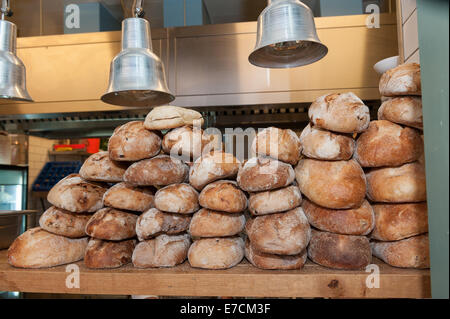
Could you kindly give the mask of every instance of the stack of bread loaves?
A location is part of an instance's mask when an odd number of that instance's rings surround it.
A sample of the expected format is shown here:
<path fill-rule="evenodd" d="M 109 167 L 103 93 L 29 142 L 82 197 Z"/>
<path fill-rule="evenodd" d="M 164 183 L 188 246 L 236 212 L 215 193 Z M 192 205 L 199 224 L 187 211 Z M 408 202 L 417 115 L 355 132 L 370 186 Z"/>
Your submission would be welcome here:
<path fill-rule="evenodd" d="M 428 230 L 425 173 L 423 159 L 423 140 L 419 129 L 422 129 L 422 113 L 420 71 L 420 66 L 414 63 L 401 65 L 386 72 L 380 80 L 380 92 L 384 101 L 378 111 L 378 120 L 370 123 L 368 130 L 359 137 L 356 144 L 355 159 L 364 167 L 369 169 L 367 176 L 367 196 L 372 201 L 375 214 L 375 228 L 371 235 L 373 240 L 371 244 L 373 255 L 395 267 L 429 268 Z"/>
<path fill-rule="evenodd" d="M 293 131 L 270 127 L 259 132 L 253 142 L 252 149 L 258 156 L 248 160 L 239 171 L 237 179 L 239 186 L 244 190 L 250 193 L 249 204 L 249 209 L 252 216 L 246 223 L 246 232 L 248 237 L 246 242 L 245 253 L 246 258 L 256 267 L 264 269 L 301 269 L 305 263 L 307 258 L 306 248 L 310 240 L 311 232 L 307 219 L 300 205 L 302 200 L 300 190 L 294 182 L 295 178 L 293 167 L 299 160 L 301 152 L 301 147 L 299 139 Z"/>
<path fill-rule="evenodd" d="M 365 200 L 366 186 L 366 180 L 361 166 L 352 158 L 355 148 L 354 135 L 366 130 L 370 121 L 370 115 L 368 107 L 352 92 L 342 94 L 331 94 L 320 97 L 312 103 L 309 109 L 310 124 L 303 130 L 300 139 L 303 149 L 302 154 L 308 158 L 301 159 L 295 169 L 296 178 L 301 191 L 305 197 L 302 206 L 310 224 L 314 227 L 308 249 L 308 256 L 313 262 L 330 268 L 343 269 L 361 269 L 367 266 L 371 261 L 371 252 L 369 240 L 366 236 L 371 232 L 374 226 L 374 215 L 371 205 Z"/>
<path fill-rule="evenodd" d="M 240 162 L 232 155 L 219 150 L 205 155 L 197 159 L 190 170 L 189 179 L 191 185 L 200 191 L 199 203 L 202 208 L 194 214 L 189 229 L 191 236 L 195 239 L 188 253 L 190 266 L 207 269 L 224 269 L 233 267 L 239 263 L 244 256 L 244 243 L 241 237 L 239 236 L 245 225 L 245 217 L 243 212 L 247 207 L 247 198 L 243 191 L 238 188 L 237 184 L 234 180 L 240 167 Z"/>

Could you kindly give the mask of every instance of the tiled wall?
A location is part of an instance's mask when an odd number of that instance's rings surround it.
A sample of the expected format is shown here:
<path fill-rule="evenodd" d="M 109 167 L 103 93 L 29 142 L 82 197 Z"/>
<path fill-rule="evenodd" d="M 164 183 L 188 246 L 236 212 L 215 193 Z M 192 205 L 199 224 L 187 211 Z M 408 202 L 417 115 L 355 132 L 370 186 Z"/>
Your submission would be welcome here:
<path fill-rule="evenodd" d="M 401 30 L 403 39 L 402 48 L 404 58 L 404 62 L 409 63 L 413 62 L 420 63 L 420 61 L 418 35 L 417 8 L 416 0 L 401 0 L 401 14 L 402 30 Z"/>

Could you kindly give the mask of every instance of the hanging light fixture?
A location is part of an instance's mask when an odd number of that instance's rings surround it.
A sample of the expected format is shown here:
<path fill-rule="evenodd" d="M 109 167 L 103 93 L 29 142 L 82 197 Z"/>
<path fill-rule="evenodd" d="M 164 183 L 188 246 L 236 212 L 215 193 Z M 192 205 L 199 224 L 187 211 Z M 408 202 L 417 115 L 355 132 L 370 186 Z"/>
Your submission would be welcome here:
<path fill-rule="evenodd" d="M 7 99 L 23 101 L 32 101 L 26 87 L 26 70 L 24 64 L 16 55 L 16 48 L 17 28 L 15 24 L 5 20 L 5 16 L 11 16 L 10 4 L 10 0 L 1 0 L 1 7 L 0 32 L 0 99 Z"/>
<path fill-rule="evenodd" d="M 174 100 L 175 98 L 168 88 L 163 64 L 159 57 L 152 52 L 152 46 L 149 22 L 142 18 L 144 14 L 143 7 L 143 0 L 137 1 L 133 0 L 132 7 L 134 17 L 124 19 L 122 23 L 122 51 L 112 60 L 110 70 L 109 86 L 106 93 L 100 98 L 105 102 L 111 104 L 124 106 L 137 107 L 156 106 L 166 104 Z"/>
<path fill-rule="evenodd" d="M 310 8 L 298 0 L 269 0 L 269 5 L 263 10 L 258 19 L 257 36 L 257 41 L 254 51 L 250 54 L 249 59 L 250 63 L 260 67 L 269 68 L 291 68 L 311 64 L 321 59 L 327 54 L 328 50 L 326 46 L 322 44 L 317 35 L 313 14 Z"/>

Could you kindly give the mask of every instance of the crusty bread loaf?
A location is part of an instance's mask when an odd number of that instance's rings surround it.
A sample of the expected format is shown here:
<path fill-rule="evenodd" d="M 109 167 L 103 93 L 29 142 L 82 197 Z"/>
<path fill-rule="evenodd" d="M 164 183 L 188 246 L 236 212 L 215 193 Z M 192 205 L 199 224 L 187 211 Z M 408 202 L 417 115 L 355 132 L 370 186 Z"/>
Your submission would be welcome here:
<path fill-rule="evenodd" d="M 321 206 L 334 209 L 342 209 L 355 208 L 361 206 L 365 196 L 366 188 L 366 182 L 364 172 L 358 163 L 354 160 L 346 161 L 323 161 L 311 159 L 302 159 L 295 169 L 296 179 L 302 193 L 312 201 Z"/>
<path fill-rule="evenodd" d="M 390 97 L 391 96 L 416 95 L 421 95 L 421 82 L 420 65 L 416 63 L 409 63 L 400 65 L 385 72 L 380 79 L 379 88 L 381 95 Z"/>
<path fill-rule="evenodd" d="M 289 255 L 296 255 L 302 252 L 307 246 L 309 242 L 311 234 L 310 226 L 302 208 L 299 207 L 292 210 L 282 213 L 260 216 L 248 220 L 246 226 L 246 232 L 254 248 L 261 252 L 270 254 Z"/>
<path fill-rule="evenodd" d="M 233 236 L 239 234 L 244 228 L 246 220 L 244 214 L 240 213 L 236 214 L 214 211 L 203 208 L 193 215 L 189 228 L 189 233 L 194 237 L 218 237 Z"/>
<path fill-rule="evenodd" d="M 199 209 L 198 197 L 198 193 L 193 187 L 188 184 L 183 183 L 181 184 L 174 184 L 170 185 L 158 190 L 155 195 L 155 207 L 160 210 L 164 212 L 187 214 L 193 213 Z"/>
<path fill-rule="evenodd" d="M 301 204 L 302 200 L 300 189 L 296 185 L 292 185 L 287 187 L 275 190 L 255 193 L 250 193 L 249 204 L 249 209 L 252 215 L 263 215 L 282 212 L 287 211 L 293 209 Z"/>
<path fill-rule="evenodd" d="M 343 235 L 313 230 L 311 240 L 308 249 L 308 256 L 313 262 L 326 267 L 336 269 L 363 269 L 371 263 L 372 257 L 371 249 L 368 238 L 364 236 Z"/>
<path fill-rule="evenodd" d="M 138 187 L 130 185 L 126 183 L 122 182 L 115 185 L 108 189 L 104 195 L 103 200 L 104 206 L 110 207 L 118 209 L 129 210 L 133 211 L 142 212 L 146 211 L 154 206 L 154 196 L 155 190 L 151 187 Z"/>
<path fill-rule="evenodd" d="M 108 150 L 110 159 L 117 161 L 137 161 L 155 156 L 160 152 L 161 146 L 161 137 L 155 132 L 145 129 L 143 121 L 131 121 L 115 129 L 113 134 L 110 138 L 108 144 Z"/>
<path fill-rule="evenodd" d="M 194 241 L 188 252 L 188 258 L 189 262 L 192 267 L 208 269 L 225 269 L 233 267 L 239 263 L 244 258 L 244 243 L 241 237 L 229 237 L 225 238 L 205 238 Z"/>
<path fill-rule="evenodd" d="M 425 169 L 423 165 L 417 162 L 405 164 L 399 167 L 373 169 L 366 174 L 367 182 L 367 197 L 371 200 L 375 202 L 400 203 L 413 202 L 421 202 L 426 200 L 426 180 Z"/>
<path fill-rule="evenodd" d="M 199 196 L 199 202 L 201 206 L 212 210 L 221 211 L 231 213 L 238 213 L 244 211 L 247 207 L 247 198 L 242 190 L 239 189 L 236 182 L 233 181 L 221 180 L 212 183 L 204 187 Z"/>
<path fill-rule="evenodd" d="M 136 223 L 138 216 L 132 213 L 122 211 L 112 208 L 103 208 L 95 213 L 88 222 L 85 230 L 88 235 L 95 238 L 114 241 L 118 241 L 128 239 L 136 236 Z"/>
<path fill-rule="evenodd" d="M 265 191 L 285 187 L 291 184 L 295 178 L 295 174 L 291 165 L 274 159 L 263 157 L 255 157 L 248 160 L 239 170 L 237 180 L 239 187 L 245 191 L 252 192 Z"/>
<path fill-rule="evenodd" d="M 136 243 L 135 239 L 120 241 L 107 241 L 93 238 L 89 240 L 84 259 L 84 263 L 87 268 L 100 269 L 118 268 L 131 262 L 133 253 Z"/>
<path fill-rule="evenodd" d="M 281 129 L 273 127 L 264 129 L 258 133 L 252 143 L 252 149 L 258 156 L 269 156 L 275 159 L 294 165 L 298 162 L 301 152 L 301 145 L 298 137 L 295 132 L 289 129 Z"/>
<path fill-rule="evenodd" d="M 139 241 L 147 240 L 160 234 L 165 233 L 169 235 L 178 234 L 188 230 L 191 219 L 191 216 L 189 215 L 166 213 L 162 212 L 155 208 L 153 208 L 139 216 L 136 225 L 136 233 L 138 237 Z"/>
<path fill-rule="evenodd" d="M 350 136 L 338 133 L 335 133 L 312 126 L 309 123 L 302 132 L 300 136 L 300 141 L 303 148 L 302 152 L 306 157 L 324 160 L 349 160 L 353 154 L 355 146 L 355 140 Z"/>
<path fill-rule="evenodd" d="M 308 113 L 311 123 L 316 127 L 342 133 L 358 133 L 363 131 L 368 127 L 370 119 L 370 114 L 369 109 L 363 102 L 363 101 L 354 94 L 350 92 L 348 93 L 335 93 L 322 96 L 316 99 L 311 105 L 308 111 Z"/>
<path fill-rule="evenodd" d="M 378 110 L 378 120 L 386 120 L 400 124 L 412 127 L 419 129 L 423 129 L 422 101 L 421 97 L 405 96 L 400 97 L 390 98 L 388 100 L 384 101 Z"/>
<path fill-rule="evenodd" d="M 428 235 L 420 235 L 398 241 L 382 242 L 371 242 L 372 252 L 374 256 L 381 259 L 386 263 L 394 267 L 409 268 L 430 268 L 429 243 Z"/>
<path fill-rule="evenodd" d="M 184 108 L 175 106 L 162 106 L 153 108 L 151 112 L 146 116 L 144 125 L 146 129 L 153 130 L 163 130 L 180 127 L 187 125 L 194 125 L 194 121 L 198 121 L 196 125 L 201 126 L 204 122 L 202 115 L 198 112 L 194 110 Z"/>
<path fill-rule="evenodd" d="M 139 186 L 164 186 L 177 183 L 181 183 L 186 180 L 189 170 L 188 166 L 179 159 L 171 157 L 167 155 L 159 155 L 155 157 L 137 162 L 131 165 L 126 171 L 123 177 L 124 181 L 132 185 Z"/>
<path fill-rule="evenodd" d="M 187 257 L 187 253 L 191 242 L 189 234 L 171 235 L 162 234 L 153 239 L 152 239 L 138 243 L 133 253 L 132 259 L 134 267 L 143 268 L 166 267 L 173 267 L 184 262 Z"/>
<path fill-rule="evenodd" d="M 304 199 L 302 205 L 303 210 L 308 219 L 309 223 L 316 228 L 321 230 L 339 234 L 356 235 L 368 235 L 373 229 L 375 225 L 375 219 L 372 207 L 365 199 L 361 206 L 356 208 L 343 210 L 325 208 L 317 205 L 307 199 Z"/>
<path fill-rule="evenodd" d="M 423 152 L 423 142 L 418 131 L 412 128 L 404 127 L 386 120 L 379 120 L 370 122 L 368 130 L 361 134 L 356 143 L 356 147 L 354 157 L 362 167 L 373 167 L 396 166 L 415 161 L 419 159 Z"/>
<path fill-rule="evenodd" d="M 88 241 L 87 237 L 75 239 L 65 237 L 48 232 L 39 227 L 28 230 L 14 240 L 8 250 L 8 260 L 9 264 L 15 267 L 28 268 L 38 268 L 51 267 L 76 262 L 83 259 L 85 251 Z"/>
<path fill-rule="evenodd" d="M 189 179 L 190 184 L 198 190 L 200 190 L 206 185 L 214 181 L 227 178 L 234 178 L 238 172 L 241 163 L 231 154 L 219 151 L 215 151 L 199 158 L 195 161 L 190 170 Z"/>
<path fill-rule="evenodd" d="M 91 214 L 85 214 L 69 212 L 69 211 L 52 206 L 44 212 L 41 216 L 39 220 L 39 224 L 41 228 L 49 232 L 67 237 L 74 238 L 86 237 L 85 229 L 86 225 L 91 217 Z"/>
<path fill-rule="evenodd" d="M 80 169 L 79 173 L 82 178 L 86 180 L 92 181 L 107 182 L 118 182 L 122 181 L 123 175 L 129 164 L 125 162 L 119 162 L 111 160 L 107 151 L 101 151 L 88 157 Z"/>
<path fill-rule="evenodd" d="M 164 153 L 169 154 L 174 157 L 180 157 L 184 160 L 196 159 L 201 156 L 204 149 L 209 150 L 208 144 L 212 142 L 213 135 L 207 135 L 199 128 L 194 128 L 190 126 L 185 126 L 171 130 L 166 134 L 165 134 L 162 142 L 162 146 Z"/>
<path fill-rule="evenodd" d="M 427 205 L 426 201 L 421 203 L 391 204 L 377 204 L 373 206 L 375 214 L 375 227 L 370 238 L 382 241 L 395 241 L 414 236 L 428 232 L 428 224 Z"/>
<path fill-rule="evenodd" d="M 103 207 L 103 196 L 107 189 L 100 184 L 85 181 L 77 174 L 71 174 L 59 181 L 49 192 L 46 199 L 54 206 L 73 212 L 94 212 Z"/>
<path fill-rule="evenodd" d="M 254 266 L 261 269 L 280 270 L 284 270 L 301 269 L 304 265 L 307 259 L 307 254 L 306 249 L 297 255 L 282 255 L 268 254 L 260 252 L 253 248 L 249 240 L 247 238 L 245 245 L 245 256 L 248 261 Z"/>

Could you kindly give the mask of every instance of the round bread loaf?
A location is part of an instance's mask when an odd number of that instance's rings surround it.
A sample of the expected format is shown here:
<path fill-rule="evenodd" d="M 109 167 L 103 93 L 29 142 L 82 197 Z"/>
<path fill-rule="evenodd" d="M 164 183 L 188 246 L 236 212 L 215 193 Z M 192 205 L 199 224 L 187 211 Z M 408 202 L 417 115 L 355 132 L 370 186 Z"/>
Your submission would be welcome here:
<path fill-rule="evenodd" d="M 189 233 L 194 237 L 218 237 L 233 236 L 239 234 L 244 228 L 246 220 L 244 214 L 239 213 L 237 214 L 231 214 L 223 212 L 214 211 L 202 208 L 193 215 L 189 228 Z"/>
<path fill-rule="evenodd" d="M 226 238 L 207 238 L 196 240 L 191 246 L 188 252 L 188 258 L 189 262 L 192 267 L 208 269 L 227 269 L 235 266 L 244 258 L 244 243 L 241 237 L 230 237 Z"/>
<path fill-rule="evenodd" d="M 405 164 L 399 167 L 389 168 L 383 168 L 373 169 L 366 174 L 367 182 L 367 197 L 372 201 L 377 202 L 396 203 L 421 202 L 426 200 L 426 180 L 425 169 L 423 165 L 417 162 Z"/>
<path fill-rule="evenodd" d="M 199 208 L 198 197 L 198 193 L 193 187 L 188 184 L 183 183 L 181 184 L 174 184 L 170 185 L 158 190 L 155 195 L 155 207 L 160 210 L 164 212 L 176 213 L 185 214 L 190 214 L 196 212 Z"/>
<path fill-rule="evenodd" d="M 196 159 L 201 156 L 204 149 L 208 147 L 208 144 L 212 142 L 212 137 L 214 136 L 204 134 L 200 128 L 194 128 L 190 126 L 185 126 L 178 128 L 174 129 L 165 134 L 163 139 L 162 144 L 163 151 L 173 157 L 180 157 L 187 161 L 191 159 Z"/>
<path fill-rule="evenodd" d="M 356 147 L 354 157 L 362 167 L 372 167 L 397 166 L 418 160 L 423 152 L 423 143 L 418 130 L 407 127 L 403 127 L 397 124 L 384 120 L 379 120 L 370 122 L 368 130 L 361 134 L 356 143 Z"/>
<path fill-rule="evenodd" d="M 428 232 L 428 224 L 427 205 L 426 201 L 421 203 L 391 204 L 378 204 L 373 206 L 375 214 L 375 227 L 370 238 L 382 241 L 396 241 Z"/>
<path fill-rule="evenodd" d="M 412 127 L 419 129 L 423 129 L 422 101 L 421 97 L 405 96 L 401 97 L 391 98 L 383 102 L 378 110 L 378 120 L 387 120 L 396 123 Z"/>
<path fill-rule="evenodd" d="M 307 157 L 316 159 L 327 160 L 349 160 L 353 155 L 355 144 L 355 140 L 351 137 L 343 134 L 335 133 L 317 128 L 318 127 L 312 127 L 309 123 L 302 132 L 300 138 L 303 149 L 302 153 Z"/>
<path fill-rule="evenodd" d="M 142 121 L 131 121 L 115 129 L 112 136 L 110 138 L 108 144 L 109 159 L 117 161 L 137 161 L 155 156 L 160 152 L 161 146 L 161 137 L 156 133 L 145 129 Z"/>
<path fill-rule="evenodd" d="M 429 243 L 428 235 L 420 235 L 398 241 L 382 242 L 372 242 L 371 245 L 373 255 L 391 266 L 405 268 L 418 268 L 422 269 L 426 268 L 430 268 Z"/>
<path fill-rule="evenodd" d="M 184 108 L 175 106 L 162 106 L 153 108 L 151 112 L 149 112 L 145 119 L 144 126 L 149 130 L 163 130 L 180 127 L 187 125 L 192 125 L 197 124 L 200 128 L 204 121 L 202 115 L 198 112 L 194 110 Z"/>
<path fill-rule="evenodd" d="M 373 210 L 371 206 L 365 199 L 360 207 L 352 209 L 341 210 L 325 208 L 317 205 L 307 199 L 304 199 L 302 205 L 303 210 L 310 224 L 316 228 L 321 230 L 339 234 L 354 235 L 368 235 L 373 229 L 375 225 L 375 219 Z"/>
<path fill-rule="evenodd" d="M 292 185 L 287 187 L 275 190 L 256 193 L 251 193 L 249 200 L 249 209 L 253 216 L 263 215 L 282 212 L 287 211 L 293 209 L 297 207 L 301 204 L 302 200 L 300 189 L 296 185 Z"/>
<path fill-rule="evenodd" d="M 308 249 L 308 256 L 313 262 L 326 267 L 336 269 L 345 269 L 350 270 L 363 269 L 371 263 L 372 257 L 371 249 L 369 241 L 367 237 L 363 236 L 343 235 L 313 230 L 311 240 Z"/>
<path fill-rule="evenodd" d="M 94 269 L 105 269 L 118 268 L 131 262 L 134 248 L 136 244 L 136 240 L 129 240 L 114 242 L 116 241 L 108 241 L 92 238 L 89 242 L 85 253 L 84 262 L 86 267 Z"/>
<path fill-rule="evenodd" d="M 165 233 L 169 235 L 179 234 L 188 230 L 191 219 L 191 216 L 189 215 L 166 213 L 162 212 L 155 208 L 153 208 L 139 216 L 136 225 L 136 233 L 139 240 L 140 241 L 146 240 L 156 236 L 162 233 Z"/>
<path fill-rule="evenodd" d="M 67 237 L 74 238 L 80 238 L 86 236 L 85 227 L 92 215 L 90 214 L 73 213 L 69 211 L 52 206 L 44 212 L 41 216 L 39 220 L 39 224 L 41 228 L 49 232 Z"/>
<path fill-rule="evenodd" d="M 184 262 L 187 257 L 187 253 L 191 243 L 190 237 L 188 234 L 174 235 L 170 235 L 162 234 L 153 239 L 138 243 L 133 253 L 132 259 L 134 267 L 141 268 L 169 267 L 173 267 Z"/>
<path fill-rule="evenodd" d="M 14 267 L 29 268 L 38 268 L 51 267 L 76 262 L 83 259 L 88 242 L 88 237 L 73 239 L 51 233 L 46 231 L 39 227 L 28 230 L 15 239 L 8 249 L 8 263 Z"/>
<path fill-rule="evenodd" d="M 239 189 L 236 182 L 233 181 L 221 180 L 212 183 L 204 187 L 199 196 L 199 202 L 201 206 L 212 210 L 221 211 L 231 213 L 238 213 L 244 211 L 247 207 L 247 198 L 244 193 L 244 192 Z"/>
<path fill-rule="evenodd" d="M 304 265 L 307 259 L 307 253 L 305 249 L 301 254 L 295 255 L 279 255 L 262 253 L 254 249 L 249 240 L 247 238 L 245 245 L 245 256 L 248 261 L 254 266 L 261 269 L 280 270 L 284 270 L 301 269 Z"/>
<path fill-rule="evenodd" d="M 46 199 L 53 205 L 59 208 L 78 213 L 81 212 L 95 212 L 103 207 L 103 196 L 107 189 L 100 184 L 85 181 L 77 174 L 71 174 L 58 182 L 49 192 Z"/>
<path fill-rule="evenodd" d="M 198 190 L 200 190 L 206 185 L 214 181 L 227 178 L 234 178 L 238 172 L 240 166 L 240 162 L 232 154 L 216 151 L 198 158 L 191 167 L 189 175 L 189 183 Z"/>
<path fill-rule="evenodd" d="M 248 160 L 239 170 L 237 180 L 239 187 L 245 191 L 251 192 L 255 192 L 271 190 L 288 186 L 294 181 L 295 177 L 294 171 L 291 165 L 274 159 L 262 157 L 255 157 Z"/>
<path fill-rule="evenodd" d="M 248 237 L 254 248 L 260 252 L 271 254 L 286 255 L 298 255 L 306 248 L 309 242 L 311 234 L 310 226 L 302 208 L 299 207 L 292 210 L 282 213 L 260 216 L 248 220 L 245 227 Z"/>
<path fill-rule="evenodd" d="M 412 95 L 421 95 L 421 82 L 420 65 L 416 63 L 409 63 L 400 65 L 385 72 L 382 76 L 380 80 L 379 86 L 380 94 L 389 97 L 393 96 Z"/>
<path fill-rule="evenodd" d="M 370 121 L 370 115 L 369 108 L 355 94 L 350 92 L 351 93 L 335 93 L 322 96 L 315 100 L 310 107 L 308 113 L 311 123 L 316 127 L 342 133 L 359 133 L 367 129 Z"/>
<path fill-rule="evenodd" d="M 134 214 L 111 208 L 103 208 L 96 212 L 87 223 L 85 231 L 89 236 L 94 238 L 115 241 L 125 240 L 136 236 L 136 223 L 138 216 Z"/>
<path fill-rule="evenodd" d="M 258 156 L 269 156 L 275 159 L 294 165 L 298 162 L 301 152 L 301 146 L 300 141 L 295 132 L 289 129 L 281 129 L 273 127 L 269 127 L 258 133 L 252 143 L 252 149 Z"/>
<path fill-rule="evenodd" d="M 149 209 L 154 207 L 154 188 L 146 188 L 133 186 L 123 182 L 115 185 L 108 189 L 104 195 L 103 200 L 104 206 L 120 209 L 141 212 L 147 211 Z"/>
<path fill-rule="evenodd" d="M 107 182 L 120 182 L 128 166 L 128 163 L 113 161 L 109 158 L 109 153 L 105 151 L 102 151 L 92 155 L 85 161 L 80 169 L 79 173 L 82 178 L 86 180 L 92 181 Z"/>
<path fill-rule="evenodd" d="M 342 209 L 355 208 L 360 207 L 365 197 L 366 187 L 366 182 L 364 172 L 358 163 L 354 160 L 346 161 L 322 161 L 310 159 L 302 159 L 295 169 L 296 179 L 302 193 L 312 201 L 321 206 L 334 209 Z"/>
<path fill-rule="evenodd" d="M 137 186 L 164 186 L 172 184 L 181 183 L 186 180 L 189 170 L 188 166 L 178 159 L 165 155 L 157 155 L 159 156 L 137 162 L 131 165 L 126 171 L 123 177 L 125 182 Z"/>

